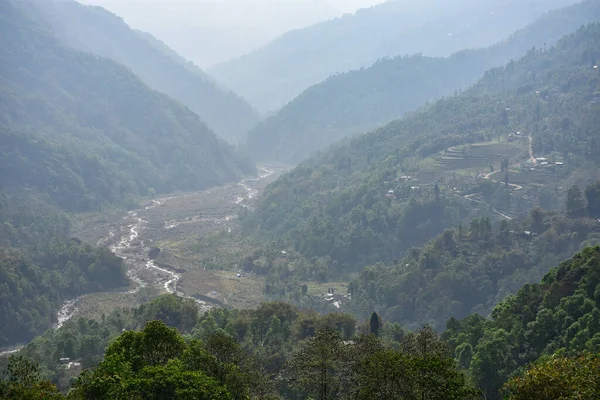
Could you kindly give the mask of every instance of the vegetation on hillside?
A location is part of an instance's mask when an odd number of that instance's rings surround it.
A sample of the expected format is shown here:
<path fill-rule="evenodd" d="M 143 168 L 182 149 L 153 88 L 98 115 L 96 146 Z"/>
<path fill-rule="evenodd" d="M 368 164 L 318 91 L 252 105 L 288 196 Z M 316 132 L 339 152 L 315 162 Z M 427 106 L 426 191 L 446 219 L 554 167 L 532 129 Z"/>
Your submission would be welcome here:
<path fill-rule="evenodd" d="M 600 5 L 595 1 L 587 1 L 562 9 L 552 11 L 502 42 L 488 48 L 473 50 L 462 50 L 447 58 L 434 58 L 417 55 L 383 59 L 368 68 L 333 76 L 324 81 L 309 88 L 275 114 L 259 124 L 249 132 L 247 146 L 248 152 L 258 159 L 294 164 L 346 137 L 365 132 L 381 126 L 426 103 L 465 88 L 480 78 L 487 69 L 497 67 L 522 56 L 534 46 L 541 48 L 552 45 L 564 35 L 574 32 L 583 25 L 600 20 Z"/>
<path fill-rule="evenodd" d="M 133 198 L 160 192 L 201 189 L 237 179 L 242 174 L 253 170 L 251 163 L 239 157 L 230 146 L 220 141 L 195 114 L 166 96 L 151 90 L 127 69 L 111 61 L 76 51 L 61 44 L 41 23 L 37 23 L 10 0 L 0 3 L 0 23 L 2 27 L 0 42 L 0 91 L 2 99 L 0 107 L 0 184 L 5 190 L 18 191 L 32 189 L 50 197 L 52 202 L 69 211 L 94 210 L 105 204 L 125 204 Z"/>
<path fill-rule="evenodd" d="M 579 169 L 594 174 L 600 160 L 595 149 L 600 104 L 596 99 L 600 90 L 600 72 L 594 66 L 600 55 L 600 24 L 583 27 L 578 32 L 563 39 L 553 48 L 532 50 L 520 60 L 490 71 L 471 89 L 455 97 L 441 100 L 424 110 L 371 133 L 339 145 L 303 163 L 268 187 L 256 210 L 243 218 L 247 231 L 274 248 L 282 250 L 294 249 L 308 260 L 323 259 L 328 269 L 335 271 L 355 271 L 367 265 L 381 261 L 390 263 L 411 247 L 421 245 L 459 220 L 462 201 L 470 201 L 463 196 L 473 192 L 473 186 L 456 191 L 452 179 L 443 182 L 447 167 L 434 175 L 415 182 L 413 178 L 423 169 L 422 164 L 454 146 L 472 143 L 491 143 L 516 131 L 531 133 L 535 155 L 565 159 L 565 173 Z M 491 186 L 492 193 L 505 191 L 505 205 L 520 198 L 518 191 L 497 182 Z M 560 192 L 522 191 L 528 197 L 541 196 L 560 197 Z M 525 144 L 520 161 L 528 158 Z M 495 167 L 490 159 L 487 169 Z M 559 173 L 553 179 L 563 179 Z"/>
<path fill-rule="evenodd" d="M 585 247 L 600 243 L 600 223 L 593 219 L 569 219 L 559 214 L 545 213 L 536 208 L 525 221 L 504 221 L 494 229 L 489 218 L 472 220 L 471 225 L 448 230 L 421 248 L 415 248 L 408 252 L 407 257 L 390 265 L 382 264 L 365 268 L 348 287 L 353 296 L 349 308 L 360 315 L 366 315 L 375 308 L 388 320 L 411 328 L 427 322 L 440 330 L 450 317 L 463 318 L 475 313 L 487 316 L 496 305 L 528 283 L 538 282 L 550 269 Z"/>
<path fill-rule="evenodd" d="M 190 108 L 222 138 L 232 141 L 241 140 L 249 129 L 258 121 L 258 117 L 250 105 L 233 93 L 222 88 L 201 70 L 191 63 L 184 60 L 166 45 L 147 33 L 137 32 L 129 28 L 122 19 L 102 8 L 84 5 L 71 1 L 50 1 L 28 0 L 23 4 L 33 16 L 38 16 L 49 24 L 60 40 L 73 48 L 111 59 L 127 67 L 150 87 L 168 95 Z"/>
<path fill-rule="evenodd" d="M 327 79 L 331 75 L 370 66 L 378 59 L 400 55 L 420 53 L 429 56 L 446 56 L 466 48 L 477 48 L 492 45 L 539 18 L 544 12 L 579 2 L 578 0 L 536 0 L 525 2 L 514 0 L 490 0 L 483 2 L 476 0 L 464 0 L 460 2 L 451 2 L 439 0 L 424 0 L 419 2 L 391 1 L 338 18 L 301 29 L 289 32 L 249 54 L 211 68 L 209 73 L 230 88 L 247 99 L 262 112 L 274 112 L 312 85 Z"/>
<path fill-rule="evenodd" d="M 96 248 L 69 237 L 69 222 L 65 216 L 45 211 L 22 210 L 9 199 L 3 196 L 0 200 L 0 347 L 25 342 L 40 334 L 57 322 L 56 317 L 57 312 L 64 302 L 85 293 L 104 291 L 126 286 L 129 282 L 122 261 L 106 248 Z"/>
<path fill-rule="evenodd" d="M 547 383 L 547 390 L 562 393 L 556 388 L 562 384 L 574 385 L 584 379 L 586 366 L 595 368 L 595 357 L 579 360 L 569 361 L 556 357 L 580 355 L 587 351 L 596 354 L 600 351 L 600 312 L 599 308 L 600 262 L 600 247 L 588 248 L 549 272 L 540 283 L 526 285 L 515 295 L 510 296 L 493 310 L 490 321 L 476 315 L 470 316 L 460 321 L 452 318 L 448 323 L 444 337 L 451 345 L 461 367 L 468 370 L 475 383 L 483 389 L 487 399 L 500 399 L 500 388 L 512 377 L 517 377 L 526 366 L 540 359 L 541 363 L 525 374 L 525 381 L 518 379 L 509 383 L 508 388 L 512 398 L 527 398 L 527 394 Z M 571 372 L 557 380 L 543 376 L 549 368 L 556 368 L 553 375 L 568 368 L 573 368 Z M 595 395 L 591 397 L 582 396 L 577 398 L 594 398 L 598 393 L 598 387 L 593 385 L 589 388 Z M 597 381 L 597 372 L 587 376 L 590 384 Z M 514 392 L 521 392 L 523 396 L 519 397 Z"/>
<path fill-rule="evenodd" d="M 16 365 L 26 364 L 29 357 L 55 367 L 54 383 L 65 389 L 73 385 L 66 398 L 146 398 L 183 398 L 266 399 L 301 399 L 310 397 L 318 399 L 371 398 L 391 399 L 468 399 L 476 393 L 457 369 L 445 346 L 430 329 L 425 328 L 416 333 L 405 332 L 395 325 L 384 326 L 369 334 L 355 332 L 356 320 L 344 314 L 321 315 L 303 311 L 282 303 L 264 304 L 256 310 L 213 310 L 199 319 L 194 305 L 173 296 L 164 296 L 151 303 L 145 309 L 117 311 L 101 322 L 80 320 L 36 340 L 25 349 L 21 355 L 8 360 L 8 371 Z M 51 383 L 39 383 L 46 374 L 38 370 L 33 381 L 4 381 L 0 386 L 4 393 L 21 390 L 49 390 Z M 61 365 L 58 360 L 63 357 L 82 361 L 84 366 Z M 78 379 L 73 368 L 86 369 Z M 140 326 L 141 331 L 120 331 Z M 161 320 L 144 322 L 148 317 Z"/>

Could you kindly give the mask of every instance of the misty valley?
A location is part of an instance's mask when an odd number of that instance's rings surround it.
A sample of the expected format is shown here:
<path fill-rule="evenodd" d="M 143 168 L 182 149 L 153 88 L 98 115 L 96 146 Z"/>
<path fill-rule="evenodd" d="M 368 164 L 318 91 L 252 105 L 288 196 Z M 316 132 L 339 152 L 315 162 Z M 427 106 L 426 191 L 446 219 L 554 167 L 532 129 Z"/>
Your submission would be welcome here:
<path fill-rule="evenodd" d="M 0 0 L 0 399 L 82 399 L 501 400 L 600 399 L 600 0 L 387 0 L 359 0 L 346 4 L 319 0 L 245 5 L 246 21 L 236 20 L 210 1 L 201 6 L 207 14 L 190 23 L 199 9 L 190 3 L 51 0 Z M 144 18 L 157 26 L 175 18 L 185 36 L 159 29 L 142 30 Z M 231 59 L 200 66 L 191 60 L 221 59 L 225 53 Z M 278 21 L 278 25 L 258 27 L 260 21 Z M 227 32 L 203 24 L 226 24 Z"/>

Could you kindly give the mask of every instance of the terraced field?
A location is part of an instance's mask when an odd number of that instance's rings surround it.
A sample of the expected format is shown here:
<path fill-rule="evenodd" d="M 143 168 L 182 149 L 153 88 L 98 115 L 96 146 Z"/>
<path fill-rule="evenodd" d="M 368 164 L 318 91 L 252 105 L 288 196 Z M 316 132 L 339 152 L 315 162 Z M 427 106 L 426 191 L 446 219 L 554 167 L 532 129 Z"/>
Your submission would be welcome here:
<path fill-rule="evenodd" d="M 479 173 L 489 173 L 491 165 L 496 170 L 500 169 L 501 160 L 506 156 L 512 164 L 528 158 L 526 143 L 501 141 L 457 146 L 448 149 L 422 162 L 423 170 L 416 175 L 424 183 L 435 181 L 445 175 L 452 173 L 462 173 L 466 174 Z"/>
<path fill-rule="evenodd" d="M 525 186 L 528 185 L 544 185 L 558 182 L 561 178 L 561 171 L 553 169 L 539 169 L 531 170 L 523 168 L 517 169 L 509 169 L 509 182 L 513 184 Z M 495 173 L 489 177 L 495 180 L 504 181 L 504 176 L 500 173 Z"/>

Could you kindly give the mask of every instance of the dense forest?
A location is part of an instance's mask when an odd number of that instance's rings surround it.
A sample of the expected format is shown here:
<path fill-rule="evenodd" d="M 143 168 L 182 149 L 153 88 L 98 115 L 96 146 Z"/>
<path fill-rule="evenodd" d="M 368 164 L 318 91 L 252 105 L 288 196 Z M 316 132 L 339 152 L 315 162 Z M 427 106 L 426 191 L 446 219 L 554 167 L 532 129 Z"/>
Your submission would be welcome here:
<path fill-rule="evenodd" d="M 476 219 L 468 226 L 448 230 L 421 248 L 415 248 L 408 252 L 407 257 L 390 265 L 382 264 L 365 268 L 349 287 L 352 298 L 350 308 L 361 315 L 366 315 L 374 309 L 380 310 L 383 318 L 414 328 L 426 322 L 440 330 L 450 317 L 462 318 L 474 313 L 488 316 L 495 305 L 527 283 L 537 282 L 553 267 L 583 248 L 600 243 L 600 224 L 594 219 L 583 218 L 571 219 L 560 214 L 544 213 L 536 208 L 525 221 L 504 221 L 495 229 L 488 218 Z"/>
<path fill-rule="evenodd" d="M 42 333 L 56 322 L 56 313 L 64 302 L 85 293 L 104 291 L 127 286 L 128 280 L 122 260 L 105 248 L 96 248 L 69 237 L 69 221 L 66 216 L 47 211 L 24 209 L 13 199 L 1 195 L 0 205 L 0 347 L 25 342 Z"/>
<path fill-rule="evenodd" d="M 234 94 L 222 88 L 196 66 L 187 62 L 164 44 L 147 33 L 137 32 L 129 28 L 122 19 L 99 7 L 86 6 L 73 1 L 49 1 L 29 0 L 22 2 L 29 15 L 37 16 L 40 20 L 48 23 L 61 41 L 76 49 L 111 59 L 129 68 L 150 87 L 168 95 L 190 108 L 219 136 L 231 141 L 239 141 L 257 121 L 257 115 L 250 105 Z"/>
<path fill-rule="evenodd" d="M 483 2 L 476 0 L 449 1 L 427 0 L 417 2 L 391 1 L 338 18 L 286 33 L 272 42 L 248 54 L 228 62 L 214 66 L 208 70 L 211 75 L 248 100 L 262 112 L 274 112 L 300 94 L 307 88 L 326 79 L 331 75 L 370 66 L 380 58 L 419 53 L 429 56 L 446 56 L 463 49 L 489 46 L 501 40 L 539 18 L 545 12 L 579 2 L 578 0 L 536 0 L 524 2 L 515 0 L 490 0 Z"/>
<path fill-rule="evenodd" d="M 7 190 L 34 189 L 65 210 L 76 211 L 94 210 L 106 204 L 125 204 L 135 197 L 181 189 L 202 189 L 237 179 L 240 175 L 255 170 L 250 162 L 236 154 L 233 148 L 218 139 L 195 114 L 163 94 L 152 91 L 127 69 L 109 60 L 78 52 L 63 45 L 41 23 L 37 24 L 10 1 L 1 1 L 0 18 L 3 33 L 0 42 L 0 89 L 3 97 L 0 106 L 0 150 L 0 185 Z"/>
<path fill-rule="evenodd" d="M 539 284 L 526 285 L 495 308 L 489 320 L 474 314 L 462 320 L 451 318 L 441 337 L 425 325 L 413 333 L 372 313 L 369 319 L 360 321 L 341 313 L 320 315 L 313 311 L 304 311 L 284 303 L 265 303 L 255 310 L 216 309 L 199 316 L 193 301 L 170 295 L 163 296 L 137 309 L 116 310 L 99 321 L 80 319 L 38 338 L 24 349 L 21 355 L 2 361 L 5 366 L 0 391 L 4 396 L 39 395 L 62 397 L 55 384 L 64 389 L 73 386 L 66 397 L 75 399 L 122 398 L 145 398 L 302 399 L 307 398 L 324 399 L 501 399 L 595 398 L 598 393 L 596 372 L 600 313 L 597 308 L 600 250 L 599 246 L 587 249 L 550 271 Z M 575 383 L 583 397 L 569 397 Z M 70 361 L 68 365 L 58 362 L 62 357 Z"/>
<path fill-rule="evenodd" d="M 517 376 L 530 364 L 539 360 L 541 364 L 536 367 L 539 373 L 532 376 L 537 382 L 537 386 L 528 387 L 517 381 L 512 386 L 517 390 L 538 388 L 538 396 L 546 390 L 556 390 L 555 385 L 568 379 L 557 377 L 562 373 L 584 373 L 578 370 L 586 365 L 590 367 L 598 364 L 596 358 L 582 359 L 582 367 L 571 364 L 571 371 L 566 370 L 569 364 L 559 357 L 572 357 L 581 355 L 585 352 L 599 353 L 600 333 L 600 312 L 598 308 L 598 294 L 600 266 L 600 247 L 588 248 L 549 272 L 539 284 L 526 285 L 515 295 L 509 297 L 494 309 L 490 321 L 476 315 L 470 316 L 462 320 L 451 319 L 443 336 L 453 348 L 462 368 L 466 368 L 476 384 L 483 389 L 488 399 L 499 399 L 498 391 L 509 378 Z M 598 396 L 597 373 L 593 373 L 588 384 L 582 384 L 577 380 L 572 381 L 582 390 L 591 389 L 593 394 L 583 395 L 579 398 L 594 398 Z M 546 389 L 539 389 L 545 378 L 550 386 Z M 560 398 L 560 395 L 550 394 L 548 398 Z M 514 398 L 528 398 L 523 396 Z"/>
<path fill-rule="evenodd" d="M 314 153 L 346 137 L 365 132 L 388 123 L 426 103 L 465 88 L 476 81 L 490 68 L 504 65 L 511 60 L 521 57 L 534 46 L 539 47 L 550 46 L 563 36 L 573 32 L 583 25 L 600 20 L 600 4 L 594 0 L 581 3 L 547 13 L 540 19 L 514 34 L 504 41 L 491 47 L 473 50 L 463 50 L 447 58 L 433 58 L 420 55 L 408 56 L 380 60 L 371 67 L 330 77 L 322 83 L 313 86 L 249 132 L 247 146 L 248 152 L 258 159 L 294 164 L 301 162 Z"/>
<path fill-rule="evenodd" d="M 599 115 L 597 98 L 600 87 L 600 75 L 594 61 L 600 53 L 599 43 L 600 25 L 590 25 L 563 39 L 553 48 L 533 49 L 522 59 L 488 72 L 472 89 L 453 97 L 441 100 L 421 111 L 373 132 L 343 143 L 303 163 L 268 187 L 256 210 L 242 218 L 247 231 L 264 242 L 282 250 L 293 249 L 308 259 L 323 258 L 328 268 L 349 272 L 380 261 L 389 262 L 401 257 L 410 247 L 421 245 L 468 215 L 461 211 L 461 204 L 468 204 L 473 210 L 472 201 L 464 196 L 474 192 L 469 182 L 456 166 L 453 170 L 441 166 L 432 174 L 419 174 L 427 163 L 456 160 L 442 160 L 440 153 L 454 146 L 472 143 L 492 143 L 515 131 L 531 132 L 534 152 L 539 155 L 558 155 L 566 161 L 565 173 L 579 169 L 597 177 L 598 153 L 594 152 Z M 523 194 L 506 192 L 506 203 L 531 202 L 532 196 L 541 196 L 543 190 L 536 189 Z M 483 160 L 483 172 L 501 168 L 500 160 L 509 157 L 492 153 L 492 158 Z M 526 159 L 527 149 L 523 146 L 515 159 Z M 505 185 L 496 184 L 491 191 L 506 191 Z M 567 195 L 551 191 L 544 194 L 556 198 Z M 563 182 L 560 174 L 551 179 Z M 532 207 L 520 206 L 521 213 Z"/>

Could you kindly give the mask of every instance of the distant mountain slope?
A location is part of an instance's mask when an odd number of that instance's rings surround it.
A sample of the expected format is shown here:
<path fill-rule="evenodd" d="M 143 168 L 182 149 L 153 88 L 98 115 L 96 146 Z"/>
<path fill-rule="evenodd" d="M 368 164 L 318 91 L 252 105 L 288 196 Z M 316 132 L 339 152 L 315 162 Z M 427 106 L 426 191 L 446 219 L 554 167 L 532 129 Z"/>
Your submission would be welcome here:
<path fill-rule="evenodd" d="M 534 46 L 541 48 L 554 43 L 564 35 L 573 32 L 583 25 L 600 20 L 600 1 L 592 0 L 550 12 L 503 42 L 488 48 L 460 51 L 447 58 L 430 58 L 419 55 L 380 60 L 371 67 L 331 77 L 322 83 L 312 86 L 274 115 L 259 124 L 249 132 L 247 146 L 250 154 L 259 159 L 295 164 L 303 160 L 313 153 L 345 137 L 370 130 L 393 120 L 427 102 L 452 93 L 473 83 L 482 76 L 487 69 L 505 64 L 512 59 L 521 57 Z"/>
<path fill-rule="evenodd" d="M 209 69 L 210 74 L 247 99 L 262 112 L 271 112 L 277 110 L 308 87 L 325 79 L 332 74 L 368 66 L 381 57 L 418 53 L 430 56 L 446 56 L 461 49 L 488 46 L 499 41 L 538 18 L 546 11 L 579 2 L 578 0 L 489 0 L 424 0 L 420 1 L 395 0 L 367 9 L 360 10 L 354 15 L 349 15 L 285 34 L 271 43 L 247 55 Z"/>
<path fill-rule="evenodd" d="M 0 6 L 0 186 L 5 190 L 33 189 L 66 210 L 91 210 L 107 203 L 122 203 L 137 196 L 182 189 L 191 190 L 201 189 L 237 179 L 241 174 L 255 170 L 251 163 L 239 158 L 231 147 L 217 138 L 196 114 L 165 95 L 150 89 L 127 69 L 113 61 L 73 50 L 63 45 L 51 34 L 24 14 L 17 3 L 1 0 Z"/>
<path fill-rule="evenodd" d="M 122 19 L 100 7 L 86 6 L 70 0 L 26 0 L 26 4 L 30 6 L 29 13 L 49 22 L 56 33 L 63 42 L 76 49 L 109 58 L 128 67 L 147 84 L 154 89 L 162 92 L 181 102 L 195 112 L 220 136 L 233 142 L 241 140 L 244 135 L 258 120 L 257 114 L 247 102 L 233 93 L 222 88 L 197 67 L 186 61 L 163 43 L 148 34 L 140 33 L 129 28 Z"/>
<path fill-rule="evenodd" d="M 458 145 L 480 143 L 498 146 L 498 138 L 514 131 L 531 132 L 535 154 L 564 158 L 565 173 L 579 169 L 592 171 L 600 165 L 600 155 L 591 149 L 598 149 L 600 114 L 600 74 L 596 63 L 600 58 L 600 24 L 592 24 L 561 40 L 553 48 L 532 50 L 523 58 L 504 67 L 491 70 L 472 88 L 456 96 L 439 101 L 423 110 L 370 133 L 342 143 L 304 162 L 267 188 L 256 211 L 245 219 L 247 229 L 266 241 L 277 243 L 282 249 L 293 248 L 308 259 L 323 258 L 332 275 L 356 270 L 379 261 L 389 262 L 404 255 L 406 250 L 442 232 L 449 223 L 458 223 L 460 208 L 451 203 L 464 199 L 454 188 L 468 179 L 458 166 L 447 172 L 455 171 L 456 177 L 448 176 L 437 194 L 434 187 L 449 168 L 450 162 L 469 161 L 468 150 L 464 157 L 445 156 L 445 161 L 440 153 Z M 508 150 L 492 150 L 483 159 L 479 172 L 499 167 L 493 160 Z M 404 176 L 417 174 L 430 167 L 435 169 L 432 177 L 424 176 L 416 183 Z M 524 143 L 517 148 L 523 160 L 528 146 Z M 512 148 L 511 143 L 504 139 L 504 149 Z M 552 197 L 562 196 L 563 192 L 547 193 Z M 509 202 L 519 202 L 509 193 Z M 525 195 L 534 196 L 538 191 L 533 190 Z M 386 195 L 391 188 L 393 196 L 395 200 Z M 506 185 L 500 185 L 500 194 Z"/>

